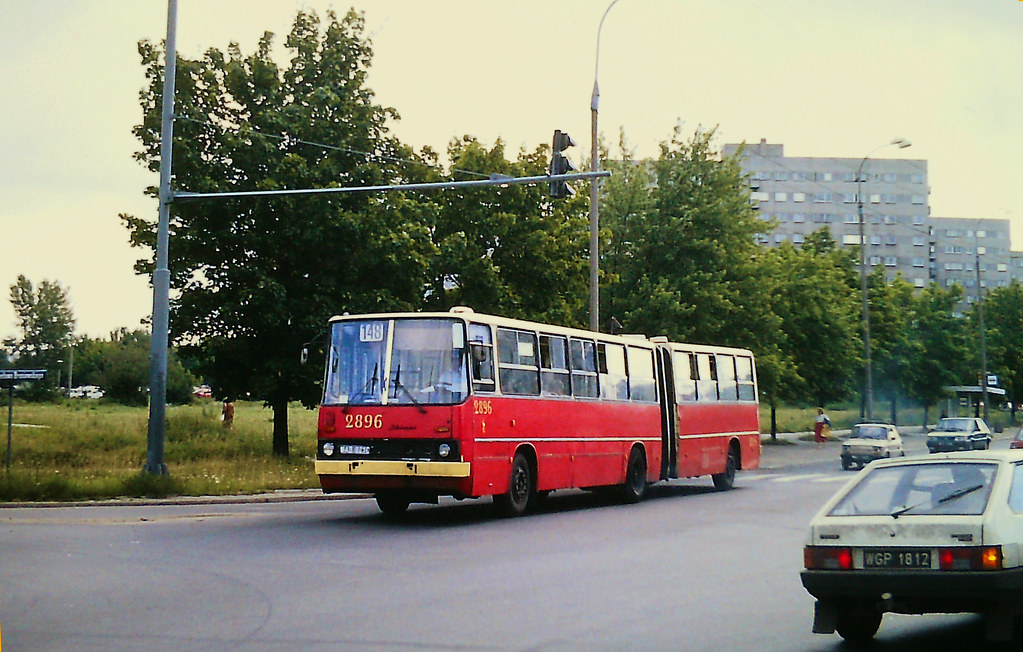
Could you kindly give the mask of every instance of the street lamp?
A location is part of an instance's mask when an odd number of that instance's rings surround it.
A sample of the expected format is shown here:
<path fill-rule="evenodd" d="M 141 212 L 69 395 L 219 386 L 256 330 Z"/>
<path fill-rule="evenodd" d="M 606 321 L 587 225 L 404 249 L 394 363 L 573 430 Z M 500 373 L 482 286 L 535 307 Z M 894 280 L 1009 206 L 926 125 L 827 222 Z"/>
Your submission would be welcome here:
<path fill-rule="evenodd" d="M 590 199 L 590 263 L 589 267 L 590 287 L 589 301 L 590 317 L 590 330 L 599 332 L 599 288 L 598 284 L 599 270 L 599 253 L 598 249 L 599 221 L 598 215 L 599 191 L 598 178 L 594 176 L 591 180 Z M 597 78 L 599 67 L 600 36 L 604 22 L 610 10 L 619 0 L 613 0 L 608 6 L 599 22 L 596 46 L 594 81 L 591 99 L 591 172 L 599 172 L 598 135 L 598 115 L 599 93 Z"/>
<path fill-rule="evenodd" d="M 988 377 L 986 343 L 986 331 L 984 315 L 984 298 L 981 273 L 980 252 L 979 240 L 975 232 L 975 258 L 977 289 L 979 325 L 981 365 L 981 375 L 980 382 L 982 394 L 983 412 L 983 418 L 986 424 L 989 419 Z"/>
<path fill-rule="evenodd" d="M 863 158 L 858 167 L 856 175 L 860 249 L 860 272 L 862 303 L 864 357 L 864 402 L 865 416 L 868 421 L 873 421 L 872 413 L 873 393 L 869 314 L 868 303 L 868 290 L 865 253 L 866 247 L 865 228 L 863 211 L 862 174 L 864 166 L 872 154 L 883 148 L 893 145 L 903 149 L 912 145 L 907 139 L 897 138 L 872 150 Z M 861 419 L 864 413 L 861 409 Z"/>

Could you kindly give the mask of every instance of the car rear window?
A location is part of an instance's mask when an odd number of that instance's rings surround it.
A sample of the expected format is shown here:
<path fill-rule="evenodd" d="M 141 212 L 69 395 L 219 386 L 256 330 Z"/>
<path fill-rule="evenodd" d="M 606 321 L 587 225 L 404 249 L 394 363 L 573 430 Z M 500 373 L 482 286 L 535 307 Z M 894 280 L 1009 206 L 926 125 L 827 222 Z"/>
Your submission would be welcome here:
<path fill-rule="evenodd" d="M 986 463 L 950 461 L 939 463 L 904 464 L 874 468 L 859 480 L 842 498 L 830 512 L 830 516 L 891 515 L 896 517 L 929 514 L 980 515 L 985 509 L 997 468 L 996 464 Z"/>

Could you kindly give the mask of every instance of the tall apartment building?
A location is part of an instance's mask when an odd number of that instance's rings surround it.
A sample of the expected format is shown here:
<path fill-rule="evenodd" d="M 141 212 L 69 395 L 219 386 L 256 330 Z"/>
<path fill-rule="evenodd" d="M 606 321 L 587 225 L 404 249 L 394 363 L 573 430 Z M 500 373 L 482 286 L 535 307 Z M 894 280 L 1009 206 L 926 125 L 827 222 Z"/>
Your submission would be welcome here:
<path fill-rule="evenodd" d="M 1014 264 L 1019 265 L 1019 254 L 1013 255 L 1010 246 L 1010 222 L 1006 219 L 946 218 L 931 218 L 932 280 L 944 287 L 957 283 L 963 287 L 965 301 L 970 304 L 978 299 L 978 287 L 986 292 L 992 289 L 1009 285 L 1014 276 L 1023 273 L 1023 268 L 1014 269 Z"/>
<path fill-rule="evenodd" d="M 787 240 L 800 245 L 808 234 L 826 227 L 839 245 L 850 246 L 860 243 L 858 200 L 862 191 L 867 264 L 872 268 L 883 267 L 889 280 L 899 272 L 916 287 L 921 288 L 933 280 L 931 223 L 928 200 L 927 161 L 915 159 L 849 158 L 786 157 L 782 144 L 770 144 L 763 140 L 744 147 L 741 165 L 751 184 L 752 196 L 764 220 L 776 223 L 776 228 L 763 232 L 760 242 L 767 246 L 775 246 Z M 741 145 L 725 144 L 722 152 L 724 156 L 734 155 Z M 857 183 L 857 173 L 862 163 L 862 177 Z"/>

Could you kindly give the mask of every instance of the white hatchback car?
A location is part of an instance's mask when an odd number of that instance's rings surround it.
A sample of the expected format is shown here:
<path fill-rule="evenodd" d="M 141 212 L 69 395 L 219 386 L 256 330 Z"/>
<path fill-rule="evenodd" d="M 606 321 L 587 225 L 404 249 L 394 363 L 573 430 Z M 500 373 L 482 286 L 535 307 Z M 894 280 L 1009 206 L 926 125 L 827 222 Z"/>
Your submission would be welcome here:
<path fill-rule="evenodd" d="M 876 459 L 892 457 L 900 457 L 905 455 L 902 438 L 896 426 L 888 424 L 876 423 L 862 423 L 854 425 L 848 438 L 842 445 L 841 458 L 843 469 L 847 470 L 855 465 L 861 468 L 867 463 Z"/>
<path fill-rule="evenodd" d="M 1023 451 L 1000 450 L 934 454 L 930 456 L 879 460 L 871 463 L 824 505 L 811 522 L 804 552 L 803 585 L 816 599 L 813 627 L 814 633 L 837 633 L 851 642 L 863 642 L 874 636 L 885 612 L 909 614 L 975 612 L 988 616 L 987 635 L 992 641 L 1012 638 L 1015 620 L 1023 611 Z"/>

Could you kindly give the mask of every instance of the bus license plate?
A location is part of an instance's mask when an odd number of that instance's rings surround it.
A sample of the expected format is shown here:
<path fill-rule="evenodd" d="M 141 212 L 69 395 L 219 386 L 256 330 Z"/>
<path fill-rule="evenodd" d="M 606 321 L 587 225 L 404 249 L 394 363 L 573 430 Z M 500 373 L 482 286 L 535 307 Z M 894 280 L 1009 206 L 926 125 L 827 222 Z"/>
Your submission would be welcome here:
<path fill-rule="evenodd" d="M 872 569 L 931 569 L 932 550 L 926 549 L 868 549 L 863 551 L 864 559 L 864 567 Z"/>
<path fill-rule="evenodd" d="M 341 445 L 337 447 L 340 454 L 359 455 L 368 455 L 370 452 L 370 447 L 365 445 Z"/>

